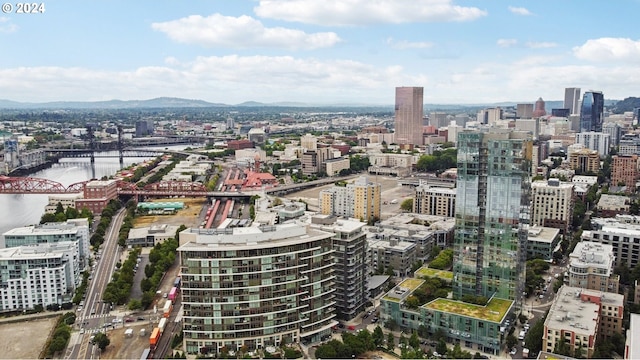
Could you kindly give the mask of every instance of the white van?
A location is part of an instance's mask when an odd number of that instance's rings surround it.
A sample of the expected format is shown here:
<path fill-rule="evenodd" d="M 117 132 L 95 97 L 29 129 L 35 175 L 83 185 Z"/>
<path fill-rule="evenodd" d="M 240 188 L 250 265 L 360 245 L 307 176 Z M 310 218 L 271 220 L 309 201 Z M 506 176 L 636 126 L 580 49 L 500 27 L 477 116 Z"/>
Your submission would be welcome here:
<path fill-rule="evenodd" d="M 524 340 L 526 334 L 525 330 L 521 330 L 523 331 L 520 331 L 518 338 L 520 340 Z"/>

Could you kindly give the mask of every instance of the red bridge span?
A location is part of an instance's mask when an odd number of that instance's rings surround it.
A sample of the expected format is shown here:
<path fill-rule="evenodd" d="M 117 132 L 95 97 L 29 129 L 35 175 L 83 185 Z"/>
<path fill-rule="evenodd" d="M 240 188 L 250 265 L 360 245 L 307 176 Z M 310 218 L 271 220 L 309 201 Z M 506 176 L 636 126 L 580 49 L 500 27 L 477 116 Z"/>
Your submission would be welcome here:
<path fill-rule="evenodd" d="M 250 197 L 257 192 L 219 192 L 207 191 L 206 187 L 200 183 L 191 182 L 163 181 L 146 185 L 141 188 L 135 184 L 120 180 L 117 183 L 117 195 L 157 196 L 214 197 Z M 60 183 L 47 179 L 28 177 L 14 177 L 0 176 L 0 194 L 62 194 L 83 192 L 86 184 L 90 181 L 85 181 L 72 184 L 66 187 Z"/>

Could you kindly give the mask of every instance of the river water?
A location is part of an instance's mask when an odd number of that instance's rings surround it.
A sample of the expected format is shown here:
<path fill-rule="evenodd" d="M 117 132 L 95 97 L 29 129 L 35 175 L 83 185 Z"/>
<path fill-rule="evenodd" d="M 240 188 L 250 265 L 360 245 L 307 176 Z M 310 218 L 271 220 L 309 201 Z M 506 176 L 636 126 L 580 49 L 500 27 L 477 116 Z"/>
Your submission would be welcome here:
<path fill-rule="evenodd" d="M 64 158 L 50 168 L 29 175 L 30 177 L 46 179 L 60 183 L 66 187 L 72 184 L 89 180 L 93 178 L 99 179 L 103 177 L 113 175 L 121 168 L 118 157 L 111 158 L 95 158 L 95 163 L 92 168 L 89 158 Z M 0 235 L 14 228 L 26 226 L 39 223 L 41 217 L 48 202 L 48 194 L 0 194 Z M 127 167 L 135 163 L 139 163 L 151 158 L 134 157 L 130 158 L 124 157 L 122 166 Z M 160 149 L 183 150 L 188 145 L 174 145 L 176 146 L 163 147 Z M 117 154 L 117 152 L 108 152 L 108 154 Z"/>

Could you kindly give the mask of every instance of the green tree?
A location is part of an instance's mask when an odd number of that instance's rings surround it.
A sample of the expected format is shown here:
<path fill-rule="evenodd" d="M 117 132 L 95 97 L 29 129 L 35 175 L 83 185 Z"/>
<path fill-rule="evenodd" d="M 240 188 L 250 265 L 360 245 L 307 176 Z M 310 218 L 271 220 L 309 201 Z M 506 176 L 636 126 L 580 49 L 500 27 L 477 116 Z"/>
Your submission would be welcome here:
<path fill-rule="evenodd" d="M 414 331 L 410 337 L 409 340 L 409 345 L 415 349 L 421 348 L 420 347 L 420 341 L 416 332 Z"/>
<path fill-rule="evenodd" d="M 542 341 L 544 333 L 544 322 L 547 316 L 545 313 L 545 316 L 537 321 L 530 329 L 527 333 L 525 337 L 525 347 L 529 349 L 532 353 L 536 353 L 542 350 Z"/>
<path fill-rule="evenodd" d="M 445 341 L 441 338 L 438 342 L 436 346 L 436 352 L 437 352 L 442 355 L 447 354 L 448 349 L 447 348 Z"/>
<path fill-rule="evenodd" d="M 97 345 L 102 351 L 110 344 L 110 340 L 107 336 L 107 335 L 101 332 L 100 332 L 95 335 L 94 341 Z"/>
<path fill-rule="evenodd" d="M 400 206 L 401 210 L 409 212 L 413 211 L 413 202 L 414 202 L 413 198 L 408 198 L 404 200 L 403 201 Z"/>
<path fill-rule="evenodd" d="M 394 351 L 395 347 L 395 338 L 392 332 L 389 332 L 387 336 L 387 349 L 390 351 Z"/>
<path fill-rule="evenodd" d="M 376 326 L 376 328 L 375 328 L 372 336 L 375 346 L 378 347 L 382 346 L 384 341 L 384 335 L 381 327 L 380 326 Z"/>

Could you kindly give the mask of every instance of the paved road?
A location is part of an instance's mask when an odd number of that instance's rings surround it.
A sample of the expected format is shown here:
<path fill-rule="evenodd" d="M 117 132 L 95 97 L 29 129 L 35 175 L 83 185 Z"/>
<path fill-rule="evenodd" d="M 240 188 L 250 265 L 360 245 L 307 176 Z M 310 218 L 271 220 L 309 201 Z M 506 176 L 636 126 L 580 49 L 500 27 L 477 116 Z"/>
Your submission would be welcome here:
<path fill-rule="evenodd" d="M 97 351 L 93 345 L 89 344 L 89 340 L 93 332 L 104 329 L 106 330 L 114 318 L 110 314 L 111 309 L 109 304 L 102 303 L 102 296 L 107 285 L 111 279 L 116 265 L 119 259 L 118 236 L 119 231 L 127 210 L 123 208 L 117 212 L 113 218 L 110 226 L 105 235 L 104 242 L 101 247 L 102 253 L 101 257 L 92 273 L 93 278 L 88 286 L 84 308 L 80 311 L 76 320 L 76 324 L 80 327 L 80 333 L 76 336 L 72 336 L 65 355 L 65 359 L 91 359 L 97 356 Z"/>

